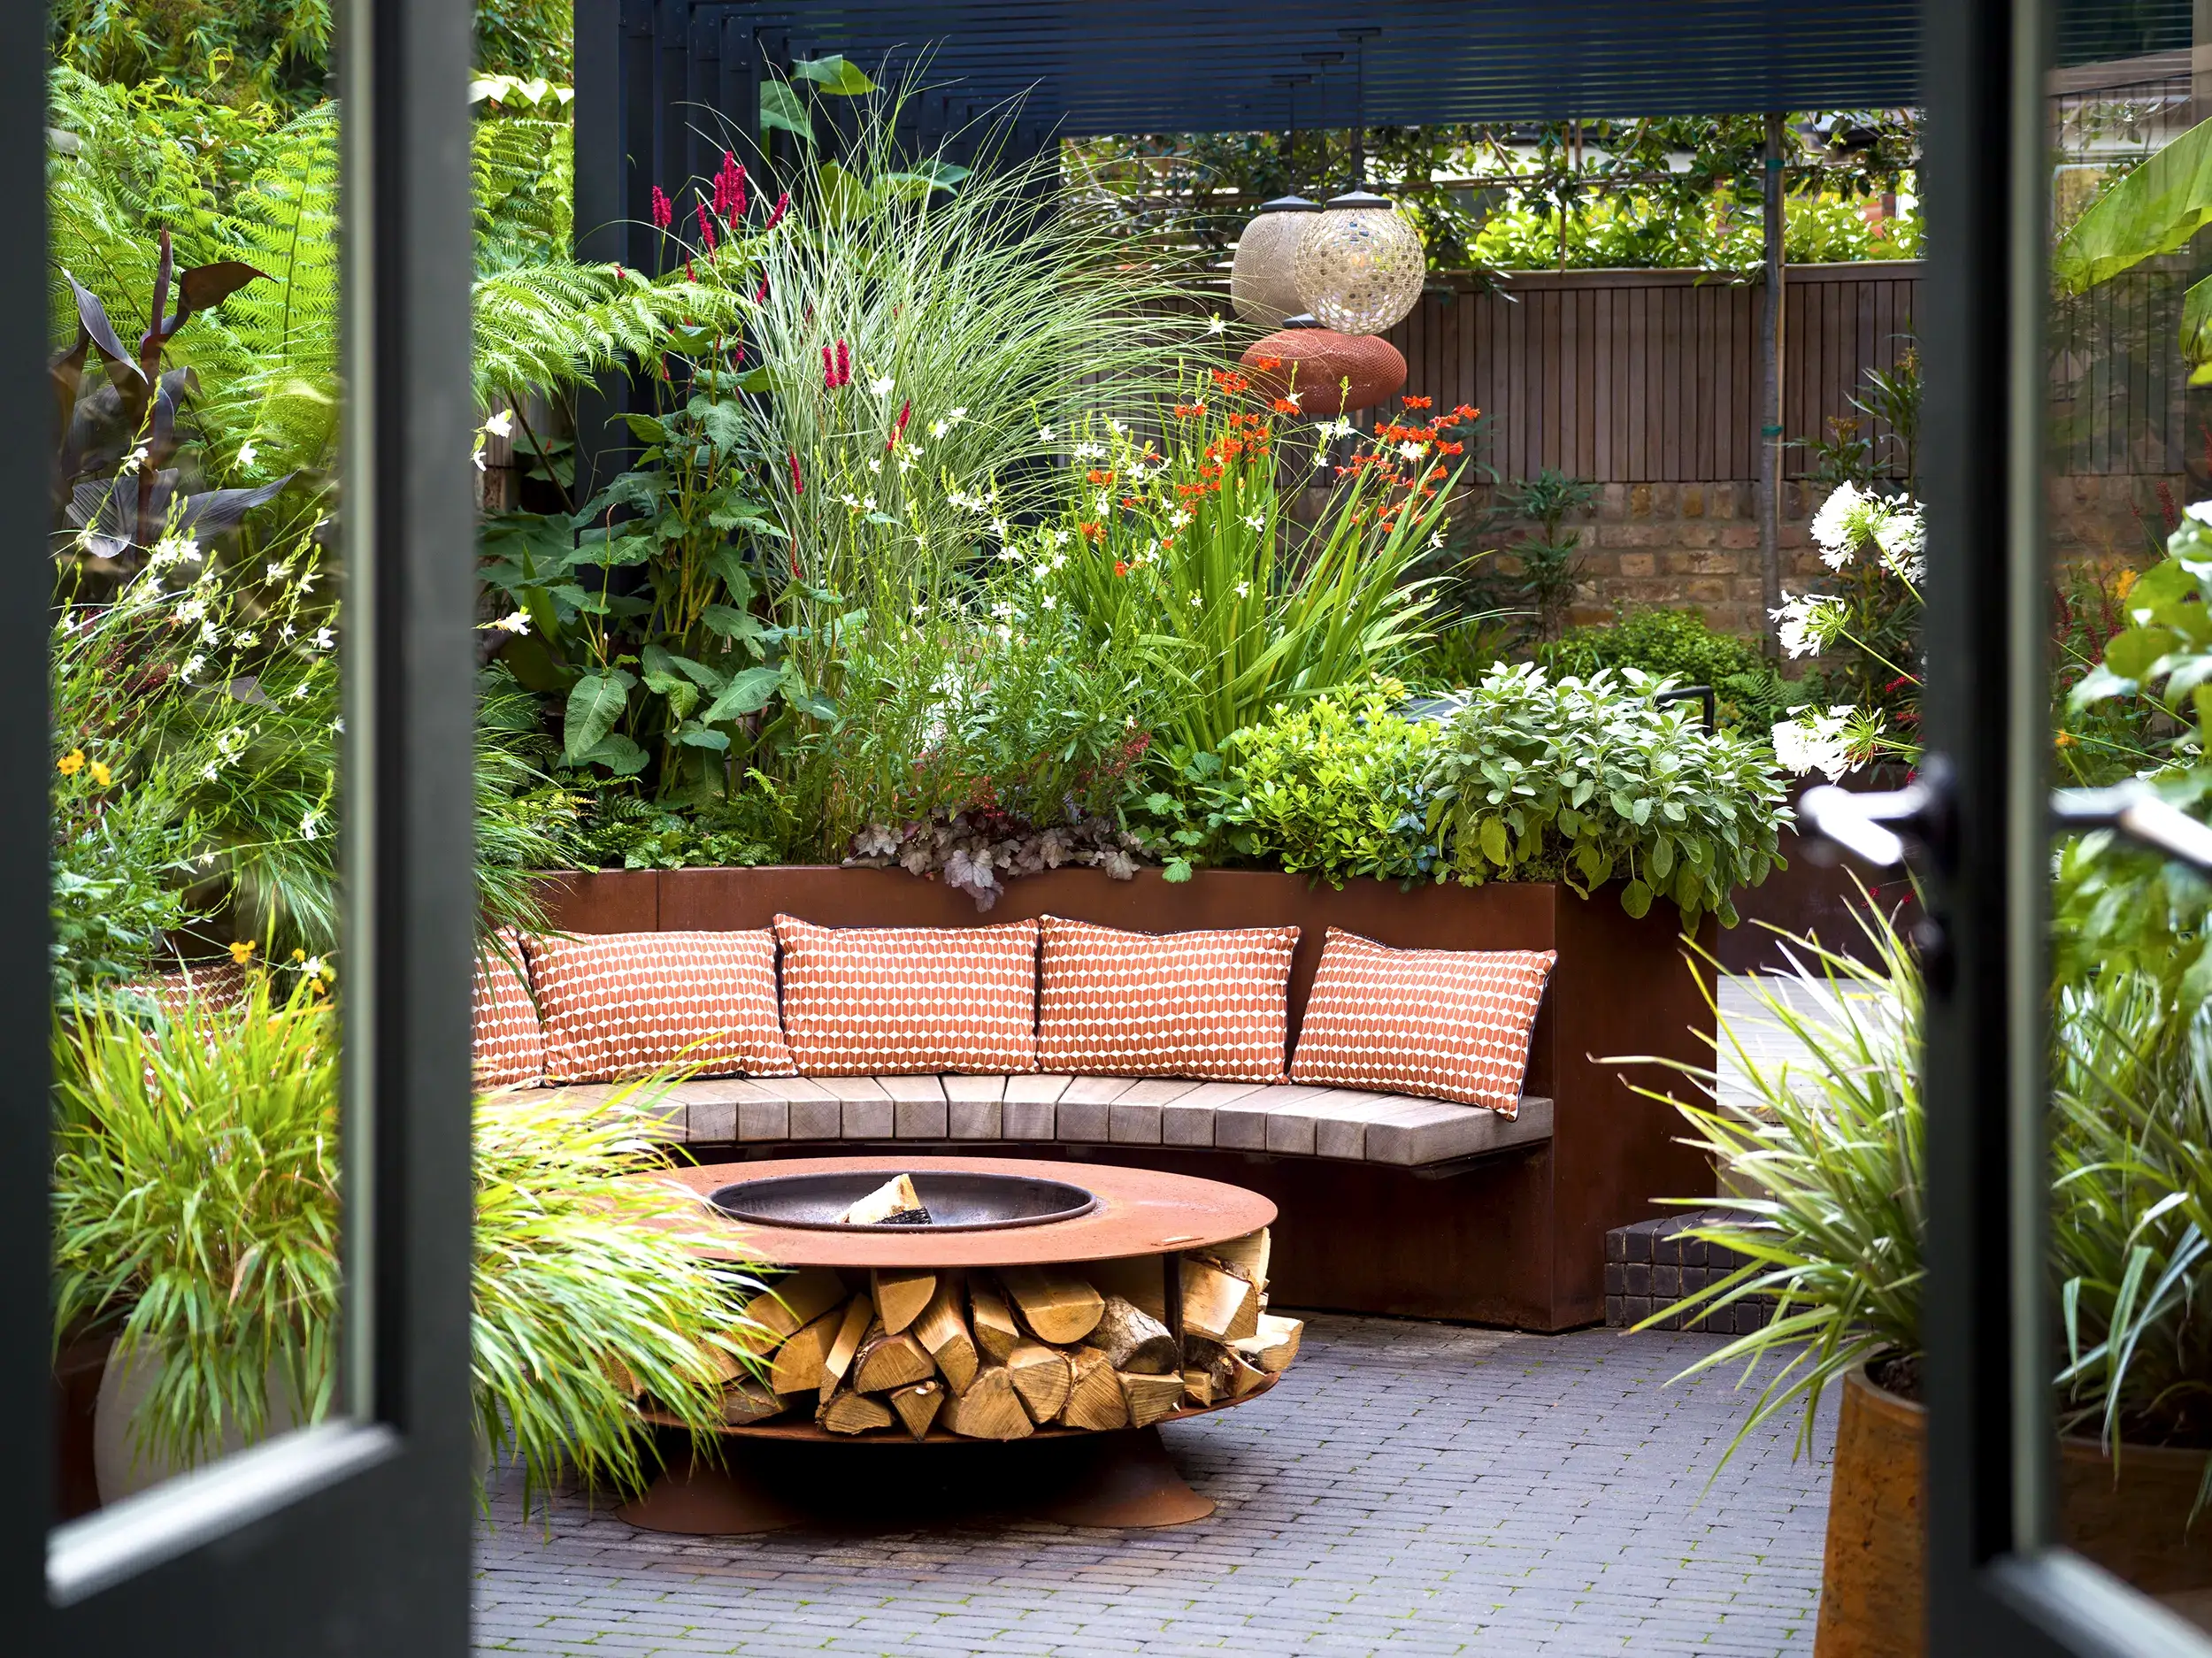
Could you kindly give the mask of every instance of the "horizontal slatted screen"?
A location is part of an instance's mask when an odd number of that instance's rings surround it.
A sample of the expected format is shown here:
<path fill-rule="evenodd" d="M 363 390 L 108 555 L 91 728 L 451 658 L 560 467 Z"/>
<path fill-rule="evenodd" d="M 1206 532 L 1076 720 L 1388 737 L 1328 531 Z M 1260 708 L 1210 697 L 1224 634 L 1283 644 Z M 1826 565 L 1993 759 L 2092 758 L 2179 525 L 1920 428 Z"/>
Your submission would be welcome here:
<path fill-rule="evenodd" d="M 1603 482 L 1699 482 L 1754 480 L 1759 418 L 1759 285 L 1686 270 L 1509 273 L 1493 294 L 1476 293 L 1463 278 L 1447 293 L 1435 287 L 1389 337 L 1408 357 L 1409 392 L 1481 408 L 1490 417 L 1487 463 L 1507 477 L 1527 477 L 1547 467 Z M 2170 474 L 2180 472 L 2185 435 L 2177 337 L 2181 282 L 2172 272 L 2130 272 L 2062 308 L 2054 342 L 2061 395 L 2052 435 L 2059 469 L 2070 474 Z M 1785 436 L 1796 441 L 1827 437 L 1831 418 L 1860 418 L 1863 431 L 1886 435 L 1851 404 L 1870 367 L 1890 371 L 1910 344 L 1922 266 L 1913 263 L 1802 266 L 1789 272 L 1783 395 Z M 1790 475 L 1804 476 L 1815 463 L 1803 448 L 1791 451 Z"/>

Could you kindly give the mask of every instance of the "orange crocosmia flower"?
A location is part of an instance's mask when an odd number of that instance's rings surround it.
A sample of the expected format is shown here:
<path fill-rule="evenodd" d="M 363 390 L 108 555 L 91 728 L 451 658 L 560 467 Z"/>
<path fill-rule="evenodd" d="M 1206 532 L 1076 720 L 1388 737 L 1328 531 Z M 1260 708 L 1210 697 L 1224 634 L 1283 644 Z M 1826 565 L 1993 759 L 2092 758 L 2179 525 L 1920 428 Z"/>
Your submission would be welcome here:
<path fill-rule="evenodd" d="M 1440 453 L 1455 456 L 1463 453 L 1464 442 L 1455 441 L 1448 443 L 1442 443 L 1438 446 Z"/>
<path fill-rule="evenodd" d="M 1207 407 L 1203 402 L 1189 403 L 1176 403 L 1172 411 L 1177 418 L 1188 418 L 1202 416 Z"/>
<path fill-rule="evenodd" d="M 1282 359 L 1278 357 L 1265 356 L 1254 358 L 1252 365 L 1255 369 L 1263 372 L 1269 372 L 1279 369 L 1282 365 Z"/>
<path fill-rule="evenodd" d="M 1474 407 L 1463 403 L 1455 407 L 1453 413 L 1460 421 L 1470 421 L 1479 418 L 1480 411 Z"/>
<path fill-rule="evenodd" d="M 1406 395 L 1402 398 L 1402 406 L 1410 409 L 1429 409 L 1432 403 L 1432 398 L 1429 396 L 1420 396 Z"/>
<path fill-rule="evenodd" d="M 1127 496 L 1123 498 L 1121 504 L 1125 509 L 1134 510 L 1142 506 L 1143 503 L 1138 496 Z"/>
<path fill-rule="evenodd" d="M 1094 541 L 1102 539 L 1103 532 L 1102 525 L 1095 521 L 1084 521 L 1079 524 L 1079 533 L 1085 537 Z"/>
<path fill-rule="evenodd" d="M 1113 565 L 1114 574 L 1118 578 L 1125 577 L 1130 568 L 1129 563 L 1124 560 L 1117 560 Z"/>
<path fill-rule="evenodd" d="M 1293 413 L 1297 411 L 1298 406 L 1296 403 L 1286 397 L 1279 397 L 1273 400 L 1272 407 L 1275 413 Z"/>
<path fill-rule="evenodd" d="M 1087 475 L 1087 480 L 1090 485 L 1098 486 L 1110 484 L 1114 480 L 1115 474 L 1110 471 L 1093 469 Z"/>

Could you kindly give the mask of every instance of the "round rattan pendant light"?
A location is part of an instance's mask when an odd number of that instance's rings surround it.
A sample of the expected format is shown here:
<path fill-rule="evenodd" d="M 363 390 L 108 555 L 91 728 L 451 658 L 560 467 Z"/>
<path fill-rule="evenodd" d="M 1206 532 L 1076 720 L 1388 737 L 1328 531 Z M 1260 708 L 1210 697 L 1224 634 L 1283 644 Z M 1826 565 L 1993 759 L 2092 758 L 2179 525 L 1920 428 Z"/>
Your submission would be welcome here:
<path fill-rule="evenodd" d="M 1264 203 L 1240 236 L 1232 266 L 1230 288 L 1232 303 L 1240 319 L 1262 328 L 1279 328 L 1288 318 L 1302 311 L 1294 265 L 1304 229 L 1320 211 L 1318 203 L 1292 194 Z"/>

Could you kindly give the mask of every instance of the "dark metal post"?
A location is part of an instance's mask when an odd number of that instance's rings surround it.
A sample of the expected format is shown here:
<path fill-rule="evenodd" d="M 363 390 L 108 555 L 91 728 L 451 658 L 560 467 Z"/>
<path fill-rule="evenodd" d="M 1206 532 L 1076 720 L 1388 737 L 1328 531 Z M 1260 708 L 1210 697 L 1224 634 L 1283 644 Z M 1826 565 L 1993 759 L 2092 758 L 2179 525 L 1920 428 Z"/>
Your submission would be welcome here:
<path fill-rule="evenodd" d="M 1764 255 L 1760 339 L 1762 380 L 1759 501 L 1760 549 L 1764 647 L 1769 656 L 1778 653 L 1778 628 L 1771 613 L 1782 604 L 1779 526 L 1783 472 L 1782 372 L 1786 311 L 1785 164 L 1788 132 L 1785 114 L 1772 111 L 1766 116 L 1763 188 Z"/>

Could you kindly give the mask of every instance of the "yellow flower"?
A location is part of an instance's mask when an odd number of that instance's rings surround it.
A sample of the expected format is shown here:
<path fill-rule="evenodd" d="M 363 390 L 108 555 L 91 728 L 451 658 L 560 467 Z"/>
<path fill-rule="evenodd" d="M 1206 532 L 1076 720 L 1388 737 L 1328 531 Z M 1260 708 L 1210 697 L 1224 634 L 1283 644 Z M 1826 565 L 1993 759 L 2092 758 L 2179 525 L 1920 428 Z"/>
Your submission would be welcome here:
<path fill-rule="evenodd" d="M 2139 572 L 2131 568 L 2122 572 L 2117 579 L 2115 590 L 2116 597 L 2124 601 L 2139 579 Z"/>
<path fill-rule="evenodd" d="M 242 967 L 250 963 L 256 950 L 256 943 L 252 940 L 235 940 L 229 945 L 230 954 L 234 963 Z"/>
<path fill-rule="evenodd" d="M 303 963 L 306 958 L 304 949 L 296 948 L 288 958 L 294 963 Z"/>
<path fill-rule="evenodd" d="M 2077 745 L 2079 740 L 2070 733 L 2062 732 L 2055 734 L 2054 740 L 2055 748 L 2063 748 Z"/>
<path fill-rule="evenodd" d="M 86 758 L 81 748 L 74 748 L 57 761 L 57 768 L 65 776 L 73 776 L 83 768 L 86 763 Z"/>
<path fill-rule="evenodd" d="M 91 764 L 90 773 L 93 780 L 97 787 L 105 788 L 111 786 L 112 779 L 110 769 L 104 763 L 96 761 Z"/>

